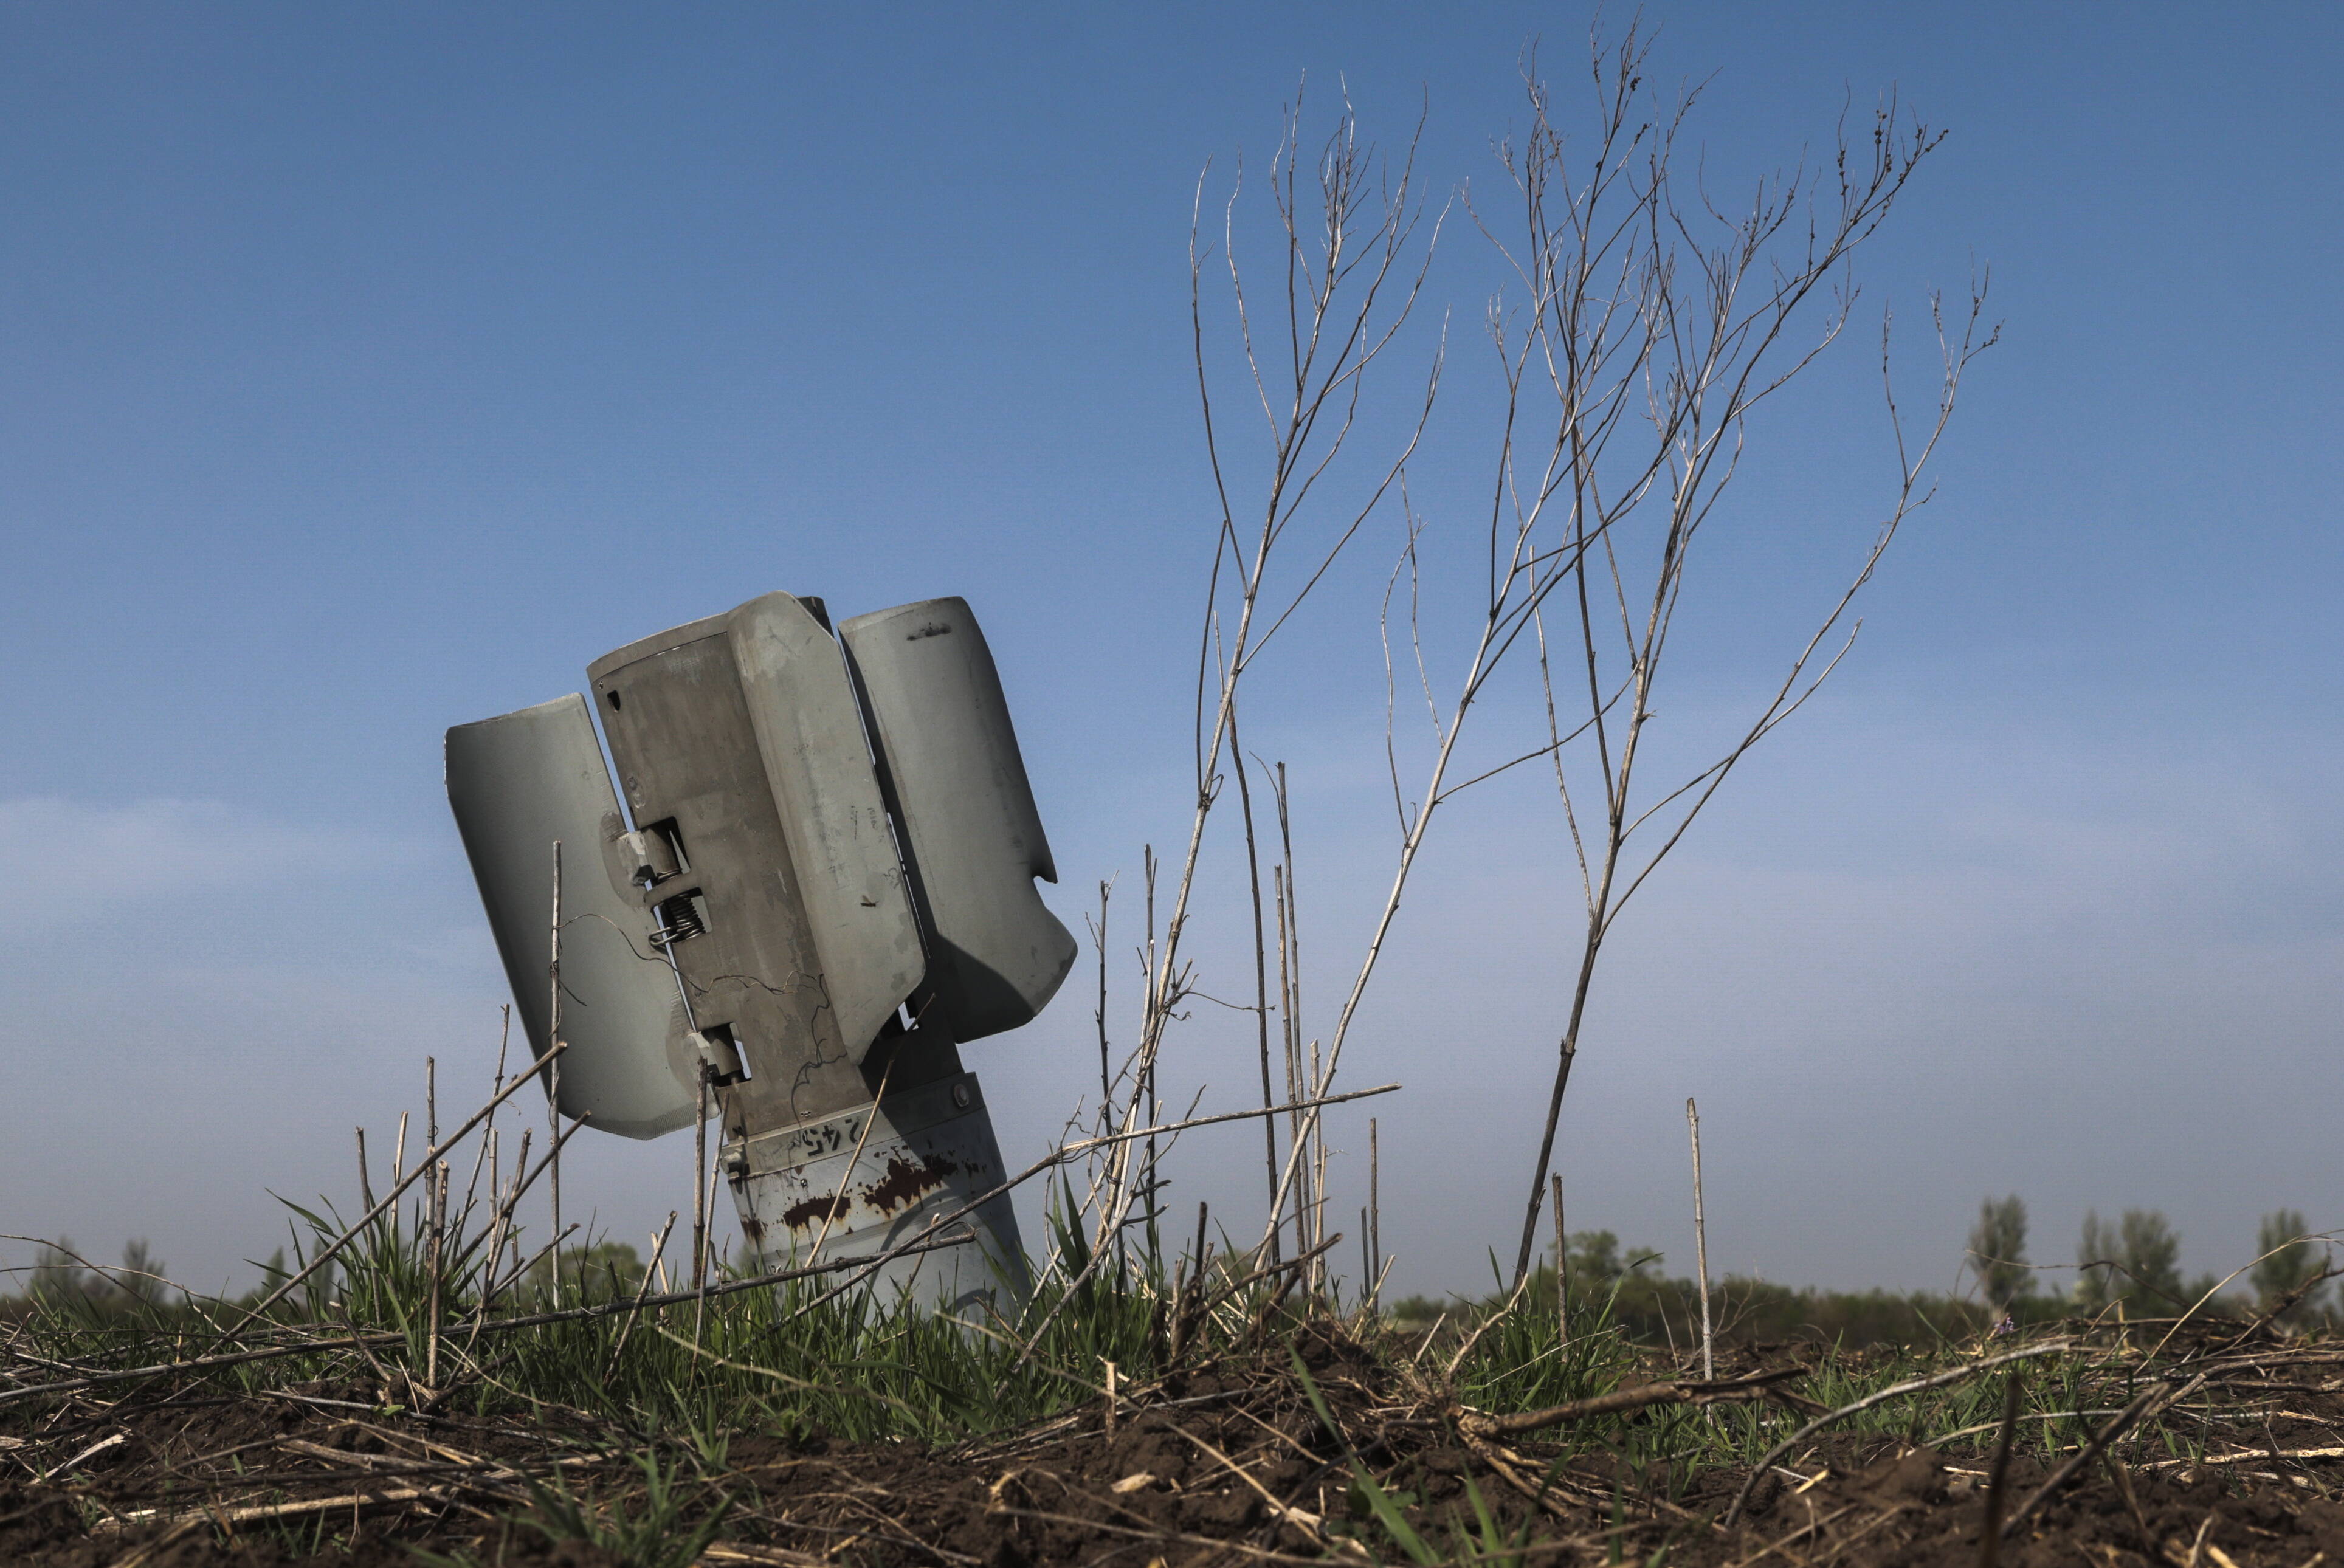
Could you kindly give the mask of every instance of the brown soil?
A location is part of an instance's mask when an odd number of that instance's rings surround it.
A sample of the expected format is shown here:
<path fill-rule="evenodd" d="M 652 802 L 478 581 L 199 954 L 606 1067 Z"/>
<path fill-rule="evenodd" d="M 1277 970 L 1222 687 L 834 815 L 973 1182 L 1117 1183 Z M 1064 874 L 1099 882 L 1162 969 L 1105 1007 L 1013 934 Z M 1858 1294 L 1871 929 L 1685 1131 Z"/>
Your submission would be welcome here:
<path fill-rule="evenodd" d="M 1407 1554 L 1355 1493 L 1348 1457 L 1314 1413 L 1281 1349 L 1253 1361 L 1210 1362 L 1137 1392 L 1109 1425 L 1103 1401 L 1026 1431 L 943 1450 L 741 1435 L 720 1470 L 686 1482 L 687 1517 L 727 1508 L 704 1563 L 1204 1564 L 1287 1561 L 1406 1562 Z M 362 1390 L 319 1387 L 233 1398 L 199 1384 L 55 1412 L 36 1426 L 0 1424 L 0 1563 L 94 1568 L 414 1563 L 416 1548 L 520 1568 L 618 1568 L 621 1554 L 546 1535 L 532 1489 L 555 1483 L 608 1517 L 642 1509 L 642 1439 L 584 1420 L 500 1424 L 375 1411 Z M 1673 1568 L 1981 1565 L 1988 1459 L 1875 1441 L 1830 1440 L 1762 1478 L 1733 1530 L 1717 1526 L 1743 1473 L 1616 1474 L 1601 1453 L 1552 1464 L 1551 1432 L 1471 1444 L 1445 1409 L 1396 1367 L 1329 1328 L 1298 1342 L 1349 1445 L 1445 1559 L 1458 1554 L 1477 1491 L 1509 1534 L 1528 1525 L 1528 1563 L 1667 1564 Z M 2004 1544 L 2005 1568 L 2299 1568 L 2344 1563 L 2344 1457 L 2287 1452 L 2344 1446 L 2344 1350 L 2274 1346 L 2260 1356 L 2231 1354 L 2230 1417 L 2214 1448 L 2280 1452 L 2222 1465 L 2166 1463 L 2144 1448 L 2118 1466 L 2094 1465 Z M 2040 1464 L 2014 1456 L 2002 1493 L 2007 1512 L 2046 1479 Z"/>

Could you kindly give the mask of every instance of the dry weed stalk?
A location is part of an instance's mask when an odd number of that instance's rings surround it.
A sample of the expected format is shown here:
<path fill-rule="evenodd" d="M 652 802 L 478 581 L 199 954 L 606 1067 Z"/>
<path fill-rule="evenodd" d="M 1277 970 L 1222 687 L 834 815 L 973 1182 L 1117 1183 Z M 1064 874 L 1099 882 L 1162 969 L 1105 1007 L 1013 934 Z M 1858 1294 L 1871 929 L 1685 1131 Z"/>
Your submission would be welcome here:
<path fill-rule="evenodd" d="M 1492 306 L 1489 331 L 1506 366 L 1507 409 L 1488 549 L 1489 618 L 1449 718 L 1416 826 L 1444 796 L 1539 755 L 1549 757 L 1581 881 L 1585 918 L 1521 1232 L 1516 1275 L 1527 1272 L 1561 1106 L 1599 956 L 1614 921 L 1744 756 L 1806 701 L 1852 646 L 1858 622 L 1817 673 L 1810 673 L 1907 516 L 1930 498 L 1921 478 L 1949 421 L 1964 369 L 1998 337 L 1984 320 L 1985 284 L 1975 283 L 1957 335 L 1932 296 L 1941 367 L 1935 416 L 1921 440 L 1908 443 L 1890 368 L 1890 316 L 1883 312 L 1880 367 L 1897 467 L 1891 500 L 1855 569 L 1757 709 L 1706 764 L 1647 801 L 1637 789 L 1642 748 L 1692 561 L 1740 464 L 1751 414 L 1814 362 L 1849 323 L 1857 294 L 1846 273 L 1853 253 L 1874 235 L 1941 134 L 1904 115 L 1893 94 L 1874 109 L 1868 144 L 1842 128 L 1828 175 L 1799 169 L 1760 182 L 1747 206 L 1729 214 L 1701 189 L 1688 198 L 1676 186 L 1676 146 L 1699 89 L 1660 113 L 1641 94 L 1648 43 L 1632 25 L 1616 47 L 1590 52 L 1600 111 L 1592 148 L 1577 162 L 1533 74 L 1530 134 L 1504 157 L 1519 205 L 1519 238 L 1502 241 L 1475 210 L 1526 296 L 1512 314 Z M 1445 779 L 1458 728 L 1500 662 L 1527 630 L 1534 643 L 1549 743 L 1453 787 Z M 1555 672 L 1558 658 L 1570 660 L 1575 710 L 1566 733 Z M 1551 414 L 1531 435 L 1524 402 L 1536 388 Z M 1571 628 L 1561 651 L 1549 641 L 1550 613 Z"/>
<path fill-rule="evenodd" d="M 1199 638 L 1195 707 L 1195 804 L 1183 852 L 1170 878 L 1161 930 L 1155 917 L 1158 864 L 1150 849 L 1139 1038 L 1121 1075 L 1108 1087 L 1111 1122 L 1127 1131 L 1162 1116 L 1157 1085 L 1164 1037 L 1193 988 L 1184 940 L 1208 823 L 1222 789 L 1225 765 L 1238 768 L 1256 940 L 1256 1003 L 1264 1111 L 1272 1106 L 1259 838 L 1238 724 L 1244 678 L 1278 631 L 1308 598 L 1393 485 L 1422 430 L 1439 379 L 1437 357 L 1410 433 L 1397 456 L 1378 465 L 1363 497 L 1338 504 L 1329 522 L 1314 529 L 1315 498 L 1357 428 L 1365 381 L 1415 307 L 1431 250 L 1415 243 L 1423 206 L 1417 191 L 1413 139 L 1395 172 L 1361 143 L 1348 103 L 1313 163 L 1315 190 L 1300 181 L 1302 118 L 1298 97 L 1271 164 L 1268 181 L 1280 236 L 1285 286 L 1280 334 L 1259 334 L 1237 253 L 1238 189 L 1228 198 L 1221 238 L 1245 367 L 1268 431 L 1268 469 L 1258 505 L 1241 509 L 1227 467 L 1207 362 L 1203 279 L 1208 250 L 1202 226 L 1206 179 L 1198 180 L 1190 240 L 1192 344 L 1207 447 L 1219 501 L 1215 548 Z M 1091 1184 L 1096 1256 L 1119 1237 L 1142 1196 L 1151 1220 L 1157 1208 L 1159 1147 L 1116 1150 Z M 1289 1102 L 1310 1097 L 1292 1091 L 1322 1079 L 1302 1069 L 1293 1031 L 1291 857 L 1278 869 L 1281 1034 L 1288 1038 Z M 1277 1251 L 1296 1150 L 1312 1174 L 1324 1169 L 1309 1153 L 1309 1120 L 1283 1171 L 1278 1169 L 1275 1121 L 1264 1117 L 1272 1198 L 1264 1256 Z M 1324 1240 L 1323 1208 L 1315 1191 L 1296 1210 L 1301 1250 Z M 1294 570 L 1273 572 L 1298 553 Z"/>
<path fill-rule="evenodd" d="M 549 985 L 551 993 L 548 1040 L 551 1050 L 557 1051 L 561 1041 L 562 992 L 561 975 L 562 917 L 562 843 L 558 839 L 551 842 L 552 887 Z M 559 1156 L 562 1141 L 560 1124 L 561 1067 L 556 1055 L 548 1081 L 549 1157 L 552 1161 L 549 1186 L 551 1226 L 557 1237 L 562 1232 Z M 560 1306 L 561 1292 L 561 1261 L 557 1249 L 551 1260 L 551 1295 L 555 1306 Z"/>
<path fill-rule="evenodd" d="M 1985 1524 L 1980 1551 L 1980 1568 L 1996 1568 L 2005 1508 L 2005 1491 L 2009 1462 L 2014 1446 L 2024 1392 L 2024 1370 L 2015 1370 L 2006 1380 L 2004 1409 L 1995 1454 L 1990 1466 L 1986 1491 Z"/>
<path fill-rule="evenodd" d="M 1439 809 L 1464 791 L 1526 762 L 1549 759 L 1585 902 L 1513 1279 L 1527 1277 L 1561 1107 L 1600 953 L 1618 917 L 1747 752 L 1801 707 L 1848 651 L 1852 607 L 1906 517 L 1930 498 L 1922 478 L 1949 420 L 1964 369 L 1995 340 L 1981 281 L 1951 327 L 1933 296 L 1940 366 L 1934 417 L 1909 437 L 1894 388 L 1886 315 L 1880 359 L 1896 469 L 1870 544 L 1756 706 L 1707 763 L 1651 791 L 1643 742 L 1690 570 L 1739 467 L 1750 417 L 1840 338 L 1857 300 L 1847 265 L 1879 228 L 1940 136 L 1884 99 L 1864 137 L 1843 128 L 1830 163 L 1760 181 L 1746 206 L 1729 211 L 1677 173 L 1678 146 L 1699 90 L 1660 106 L 1643 88 L 1649 38 L 1634 25 L 1614 44 L 1590 42 L 1596 114 L 1587 138 L 1568 142 L 1532 57 L 1525 72 L 1531 128 L 1500 154 L 1516 212 L 1509 222 L 1466 200 L 1510 282 L 1486 318 L 1504 394 L 1488 502 L 1462 551 L 1431 551 L 1407 481 L 1443 370 L 1445 331 L 1412 414 L 1339 506 L 1330 479 L 1357 427 L 1365 381 L 1418 303 L 1439 221 L 1420 245 L 1415 146 L 1378 187 L 1348 103 L 1318 157 L 1313 202 L 1298 190 L 1299 110 L 1290 108 L 1269 179 L 1284 243 L 1283 335 L 1263 331 L 1237 258 L 1237 191 L 1224 211 L 1222 236 L 1238 352 L 1268 435 L 1265 481 L 1250 508 L 1238 503 L 1206 349 L 1201 181 L 1191 240 L 1192 350 L 1219 516 L 1196 675 L 1195 807 L 1160 937 L 1151 913 L 1127 1127 L 1152 1099 L 1166 1030 L 1195 987 L 1184 940 L 1205 833 L 1228 768 L 1236 768 L 1256 941 L 1257 1048 L 1268 1100 L 1269 1007 L 1278 1007 L 1290 1104 L 1326 1097 Z M 1280 849 L 1263 911 L 1262 847 L 1238 722 L 1248 674 L 1379 506 L 1398 498 L 1402 541 L 1383 599 L 1388 763 L 1399 836 L 1387 891 L 1325 1035 L 1303 1031 L 1289 802 L 1278 768 Z M 1290 1218 L 1298 1249 L 1324 1240 L 1329 1150 L 1315 1110 L 1265 1144 L 1277 1173 L 1259 1251 L 1274 1256 Z M 1420 605 L 1425 574 L 1473 556 L 1476 602 L 1446 705 L 1438 699 Z M 1506 670 L 1526 664 L 1545 735 L 1490 766 L 1466 763 L 1470 722 Z M 1417 789 L 1402 787 L 1395 637 L 1404 639 L 1430 721 L 1429 760 Z M 1139 1183 L 1127 1155 L 1099 1187 L 1098 1236 L 1117 1235 Z M 1278 945 L 1276 1001 L 1266 947 Z"/>
<path fill-rule="evenodd" d="M 1696 1267 L 1701 1314 L 1700 1326 L 1702 1374 L 1705 1380 L 1714 1377 L 1713 1352 L 1714 1348 L 1706 1249 L 1705 1223 L 1698 1111 L 1694 1100 L 1689 1096 L 1686 1105 L 1692 1163 L 1693 1215 L 1696 1247 Z M 1560 1209 L 1559 1183 L 1556 1201 Z"/>

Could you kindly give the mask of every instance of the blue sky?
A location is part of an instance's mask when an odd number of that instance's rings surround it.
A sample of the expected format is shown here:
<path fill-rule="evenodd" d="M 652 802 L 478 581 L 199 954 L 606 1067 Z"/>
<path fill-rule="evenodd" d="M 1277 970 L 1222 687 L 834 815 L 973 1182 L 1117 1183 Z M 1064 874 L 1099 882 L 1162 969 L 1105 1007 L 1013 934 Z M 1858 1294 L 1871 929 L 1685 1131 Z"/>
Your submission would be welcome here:
<path fill-rule="evenodd" d="M 0 860 L 16 893 L 0 911 L 0 1228 L 114 1249 L 136 1233 L 198 1283 L 270 1247 L 271 1191 L 348 1194 L 349 1131 L 419 1103 L 422 1057 L 484 1080 L 503 987 L 440 789 L 443 728 L 576 689 L 596 654 L 773 588 L 822 594 L 843 614 L 953 592 L 975 605 L 999 657 L 1065 881 L 1051 898 L 1072 927 L 1098 879 L 1118 874 L 1124 931 L 1142 849 L 1184 830 L 1185 683 L 1212 523 L 1188 357 L 1186 239 L 1197 176 L 1263 166 L 1298 81 L 1316 127 L 1343 84 L 1368 135 L 1392 147 L 1426 115 L 1419 167 L 1438 195 L 1492 182 L 1490 143 L 1523 124 L 1517 59 L 1534 37 L 1568 108 L 1589 14 L 1574 6 L 825 9 L 716 5 L 678 9 L 18 6 L 0 10 Z M 2344 1151 L 2332 1131 L 2344 904 L 2337 890 L 2339 251 L 2344 23 L 2332 8 L 1657 5 L 1656 84 L 1712 78 L 1692 133 L 1722 183 L 1826 144 L 1838 112 L 1890 88 L 1949 136 L 1861 266 L 1865 305 L 1917 326 L 1926 294 L 1990 263 L 2006 343 L 1975 366 L 1924 510 L 1866 598 L 1864 637 L 1832 686 L 1743 771 L 1625 924 L 1600 985 L 1563 1138 L 1572 1218 L 1687 1257 L 1682 1101 L 1702 1100 L 1713 1262 L 1797 1282 L 1946 1286 L 1980 1196 L 2026 1194 L 2043 1260 L 2066 1258 L 2085 1208 L 2164 1207 L 2194 1269 L 2243 1263 L 2258 1214 L 2284 1203 L 2344 1226 Z M 1438 832 L 1349 1059 L 1351 1081 L 1409 1083 L 1381 1103 L 1385 1241 L 1400 1290 L 1472 1285 L 1512 1231 L 1551 1050 L 1570 898 L 1551 803 L 1511 785 L 1467 802 Z M 1853 341 L 1757 427 L 1717 590 L 1687 638 L 1677 712 L 1730 716 L 1870 531 L 1884 471 L 1868 349 Z M 1374 604 L 1399 536 L 1383 515 L 1267 677 L 1248 743 L 1294 765 L 1315 1007 L 1329 1001 L 1390 859 Z M 1451 311 L 1452 362 L 1416 477 L 1437 526 L 1488 472 L 1490 385 L 1470 340 L 1493 278 L 1486 246 L 1452 224 L 1428 283 L 1423 330 Z M 1091 1026 L 1072 991 L 1028 1031 L 973 1048 L 1014 1159 L 1057 1126 Z M 573 1177 L 622 1236 L 648 1231 L 683 1191 L 684 1149 L 598 1140 Z M 1242 1103 L 1250 1060 L 1227 1020 L 1199 1019 L 1173 1050 L 1212 1105 Z M 1250 1140 L 1197 1145 L 1175 1196 L 1243 1213 Z M 1202 941 L 1207 978 L 1250 972 L 1226 901 Z"/>

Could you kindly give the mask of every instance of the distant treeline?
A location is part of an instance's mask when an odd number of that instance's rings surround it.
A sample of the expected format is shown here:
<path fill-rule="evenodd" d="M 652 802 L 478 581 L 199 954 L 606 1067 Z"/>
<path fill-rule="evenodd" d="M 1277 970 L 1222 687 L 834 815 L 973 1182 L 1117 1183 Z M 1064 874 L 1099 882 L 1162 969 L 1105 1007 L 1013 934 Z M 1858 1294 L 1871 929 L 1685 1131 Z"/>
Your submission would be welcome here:
<path fill-rule="evenodd" d="M 1879 1289 L 1857 1292 L 1794 1288 L 1762 1280 L 1730 1276 L 1712 1281 L 1711 1308 L 1715 1332 L 1722 1343 L 1764 1344 L 1800 1341 L 1862 1346 L 1879 1344 L 1925 1345 L 1975 1337 L 1994 1328 L 2000 1316 L 1977 1301 L 1933 1292 L 1899 1293 Z M 1568 1278 L 1574 1334 L 1608 1321 L 1636 1342 L 1687 1349 L 1700 1343 L 1700 1297 L 1694 1279 L 1663 1274 L 1659 1252 L 1644 1249 L 1624 1250 L 1611 1231 L 1582 1231 L 1572 1234 Z M 1556 1271 L 1543 1262 L 1527 1282 L 1518 1310 L 1551 1316 L 1556 1310 Z M 1391 1302 L 1386 1313 L 1398 1320 L 1423 1322 L 1467 1304 L 1417 1296 Z M 1470 1305 L 1481 1312 L 1503 1298 L 1502 1292 Z M 2037 1313 L 2030 1309 L 2020 1321 L 2032 1321 Z"/>
<path fill-rule="evenodd" d="M 1975 1293 L 1825 1291 L 1730 1275 L 1712 1282 L 1710 1312 L 1719 1339 L 1743 1344 L 1804 1341 L 1860 1346 L 1884 1344 L 1921 1346 L 1986 1333 L 2008 1320 L 2012 1327 L 2076 1316 L 2175 1317 L 2195 1306 L 2198 1314 L 2238 1318 L 2273 1311 L 2281 1322 L 2302 1327 L 2334 1322 L 2326 1240 L 2309 1236 L 2302 1214 L 2283 1209 L 2263 1217 L 2250 1266 L 2228 1284 L 2213 1274 L 2185 1280 L 2178 1268 L 2179 1236 L 2164 1213 L 2131 1209 L 2112 1223 L 2088 1213 L 2079 1241 L 2073 1283 L 2064 1290 L 2043 1289 L 2041 1269 L 2027 1261 L 2027 1217 L 2023 1201 L 2013 1196 L 1985 1202 L 1965 1250 Z M 1657 1249 L 1624 1249 L 1612 1231 L 1572 1232 L 1564 1272 L 1573 1317 L 1591 1326 L 1605 1317 L 1640 1342 L 1686 1347 L 1700 1342 L 1700 1294 L 1694 1279 L 1666 1275 Z M 1525 1286 L 1521 1311 L 1556 1312 L 1556 1271 L 1551 1261 L 1541 1266 Z M 1389 1303 L 1388 1316 L 1427 1322 L 1459 1304 L 1417 1296 Z"/>
<path fill-rule="evenodd" d="M 93 1312 L 171 1305 L 184 1299 L 183 1292 L 167 1282 L 165 1263 L 152 1256 L 149 1243 L 141 1238 L 126 1244 L 119 1266 L 93 1267 L 76 1251 L 69 1237 L 55 1242 L 43 1244 L 31 1269 L 21 1276 L 14 1292 L 0 1290 L 0 1321 L 17 1321 L 36 1306 L 69 1307 Z"/>
<path fill-rule="evenodd" d="M 143 1238 L 125 1246 L 119 1264 L 98 1264 L 77 1251 L 70 1238 L 45 1244 L 14 1291 L 0 1287 L 0 1322 L 20 1321 L 36 1310 L 64 1311 L 83 1319 L 194 1309 L 181 1286 L 167 1282 L 167 1270 Z M 642 1286 L 643 1266 L 635 1249 L 623 1243 L 598 1242 L 562 1250 L 565 1301 L 588 1302 L 631 1294 Z M 292 1294 L 295 1308 L 328 1313 L 345 1282 L 331 1261 L 300 1282 Z M 240 1296 L 220 1298 L 235 1307 L 255 1308 L 302 1265 L 299 1258 L 289 1267 L 281 1248 L 259 1264 L 261 1282 Z M 515 1307 L 534 1308 L 550 1300 L 552 1274 L 551 1259 L 540 1256 L 507 1295 Z"/>

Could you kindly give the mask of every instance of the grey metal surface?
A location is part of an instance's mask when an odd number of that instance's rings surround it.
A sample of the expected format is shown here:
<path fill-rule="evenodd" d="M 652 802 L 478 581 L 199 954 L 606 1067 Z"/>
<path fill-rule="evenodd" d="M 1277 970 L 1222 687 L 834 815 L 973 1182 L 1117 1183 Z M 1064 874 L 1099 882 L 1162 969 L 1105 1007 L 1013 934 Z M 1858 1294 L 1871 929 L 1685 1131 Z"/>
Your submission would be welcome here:
<path fill-rule="evenodd" d="M 962 1067 L 957 1042 L 1025 1024 L 1054 993 L 1076 957 L 1075 940 L 1041 903 L 1033 879 L 1056 877 L 989 650 L 964 601 L 942 598 L 856 618 L 834 638 L 820 601 L 774 594 L 631 643 L 591 665 L 591 701 L 574 697 L 449 732 L 449 790 L 531 1043 L 545 1049 L 551 840 L 565 842 L 562 1110 L 640 1138 L 691 1123 L 702 1064 L 711 1070 L 723 1161 L 747 1238 L 771 1261 L 876 1251 L 914 1236 L 1003 1179 L 1002 1161 L 980 1090 Z M 1004 1196 L 962 1218 L 979 1243 L 891 1264 L 876 1283 L 948 1308 L 967 1308 L 1028 1289 L 1014 1211 Z M 628 809 L 622 816 L 593 732 L 599 714 Z"/>
<path fill-rule="evenodd" d="M 980 1087 L 973 1074 L 960 1073 L 834 1116 L 728 1142 L 721 1151 L 745 1234 L 766 1267 L 780 1268 L 831 1257 L 872 1255 L 919 1236 L 1005 1180 L 1004 1168 Z M 973 1229 L 979 1239 L 973 1245 L 906 1257 L 876 1272 L 872 1284 L 884 1296 L 904 1290 L 948 1310 L 967 1310 L 991 1301 L 1006 1310 L 1029 1289 L 1014 1209 L 1005 1194 L 947 1223 L 946 1230 Z"/>
<path fill-rule="evenodd" d="M 837 641 L 825 625 L 793 595 L 776 592 L 748 601 L 726 616 L 728 637 L 766 777 L 773 791 L 823 981 L 850 1060 L 861 1063 L 884 1023 L 907 998 L 928 968 L 854 695 Z"/>
<path fill-rule="evenodd" d="M 1019 1027 L 1031 1020 L 1056 992 L 1077 954 L 1076 941 L 1043 902 L 1033 881 L 1057 879 L 994 661 L 967 603 L 954 598 L 923 601 L 849 619 L 840 628 L 884 768 L 884 780 L 904 836 L 912 885 L 932 937 L 927 982 L 956 1040 L 964 1041 Z"/>
<path fill-rule="evenodd" d="M 671 834 L 682 855 L 679 872 L 641 896 L 654 906 L 691 892 L 704 927 L 671 948 L 700 1030 L 728 1029 L 748 1074 L 720 1097 L 727 1136 L 790 1126 L 870 1102 L 883 1081 L 900 1090 L 962 1070 L 948 1033 L 939 1028 L 896 1032 L 883 1022 L 858 1062 L 830 1001 L 775 791 L 769 779 L 723 616 L 633 643 L 589 667 L 596 701 L 637 829 Z"/>
<path fill-rule="evenodd" d="M 819 961 L 796 894 L 795 879 L 721 616 L 679 630 L 697 635 L 644 639 L 590 666 L 595 698 L 633 819 L 645 831 L 660 824 L 680 849 L 678 873 L 639 896 L 657 907 L 690 894 L 704 922 L 700 933 L 675 940 L 670 950 L 690 997 L 697 1028 L 729 1030 L 750 1076 L 726 1092 L 724 1123 L 769 1127 L 835 1111 L 870 1099 L 871 1090 L 848 1058 L 818 982 Z"/>
<path fill-rule="evenodd" d="M 447 731 L 447 789 L 533 1057 L 550 1048 L 552 843 L 563 842 L 562 1036 L 570 1042 L 559 1067 L 559 1105 L 564 1115 L 591 1115 L 590 1126 L 631 1137 L 650 1138 L 691 1122 L 696 1106 L 696 1055 L 690 1050 L 672 979 L 652 945 L 649 912 L 613 886 L 605 869 L 605 844 L 624 828 L 584 699 L 573 693 L 542 705 Z"/>

